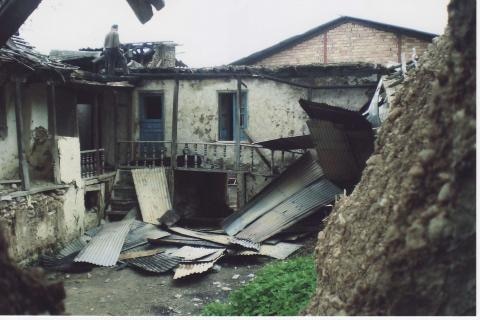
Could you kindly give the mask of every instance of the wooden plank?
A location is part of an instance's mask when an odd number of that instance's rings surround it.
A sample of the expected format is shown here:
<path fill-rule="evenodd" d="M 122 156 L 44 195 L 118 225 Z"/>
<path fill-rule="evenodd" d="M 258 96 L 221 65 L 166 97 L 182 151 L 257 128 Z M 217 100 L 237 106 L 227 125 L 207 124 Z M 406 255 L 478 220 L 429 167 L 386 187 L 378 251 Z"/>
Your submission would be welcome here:
<path fill-rule="evenodd" d="M 167 177 L 165 172 L 165 168 L 156 168 L 136 169 L 132 170 L 132 175 L 138 200 L 140 207 L 143 220 L 145 222 L 153 224 L 160 224 L 158 220 L 160 218 L 166 213 L 172 209 L 171 201 Z"/>
<path fill-rule="evenodd" d="M 240 137 L 241 133 L 240 122 L 240 116 L 241 101 L 242 103 L 241 96 L 241 87 L 242 83 L 240 78 L 238 78 L 237 81 L 237 93 L 236 95 L 237 105 L 234 111 L 235 113 L 234 121 L 235 135 L 234 133 L 235 139 L 235 147 L 234 151 L 235 155 L 235 170 L 239 170 L 240 168 Z"/>
<path fill-rule="evenodd" d="M 93 135 L 95 154 L 95 167 L 96 175 L 102 174 L 101 173 L 101 165 L 99 147 L 100 149 L 100 137 L 99 114 L 99 94 L 95 93 L 94 97 L 93 106 Z"/>
<path fill-rule="evenodd" d="M 18 157 L 19 161 L 20 173 L 22 181 L 22 186 L 23 190 L 30 190 L 30 180 L 28 164 L 26 159 L 24 139 L 24 133 L 23 114 L 22 107 L 23 109 L 22 100 L 22 80 L 17 78 L 15 81 L 15 109 L 16 121 L 17 137 Z"/>
<path fill-rule="evenodd" d="M 177 143 L 178 121 L 178 109 L 179 87 L 179 80 L 175 79 L 174 95 L 173 99 L 172 118 L 172 135 L 171 166 L 174 170 L 177 166 Z M 172 198 L 174 198 L 174 183 L 172 183 Z M 174 173 L 172 173 L 173 179 L 174 181 Z"/>

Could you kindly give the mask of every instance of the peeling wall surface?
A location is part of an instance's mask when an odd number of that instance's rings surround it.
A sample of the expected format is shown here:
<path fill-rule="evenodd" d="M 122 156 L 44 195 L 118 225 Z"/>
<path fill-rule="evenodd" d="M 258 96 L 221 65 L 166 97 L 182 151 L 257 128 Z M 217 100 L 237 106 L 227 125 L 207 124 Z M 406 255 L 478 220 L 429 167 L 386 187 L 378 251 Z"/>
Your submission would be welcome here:
<path fill-rule="evenodd" d="M 6 95 L 7 127 L 8 126 L 6 139 L 0 138 L 0 180 L 17 179 L 19 178 L 19 170 L 17 141 L 15 112 L 14 105 L 14 95 L 13 86 L 7 84 L 5 89 Z"/>
<path fill-rule="evenodd" d="M 51 191 L 13 199 L 8 201 L 0 201 L 0 225 L 6 232 L 9 244 L 9 254 L 17 261 L 23 261 L 27 262 L 32 261 L 37 258 L 39 254 L 49 249 L 58 248 L 80 235 L 85 229 L 84 213 L 83 190 L 70 185 L 70 187 L 66 189 Z"/>
<path fill-rule="evenodd" d="M 74 137 L 62 137 L 58 136 L 56 141 L 57 149 L 57 154 L 58 158 L 57 163 L 57 178 L 63 183 L 68 184 L 73 183 L 78 186 L 82 185 L 81 173 L 80 154 L 80 146 L 79 139 Z"/>
<path fill-rule="evenodd" d="M 309 133 L 304 121 L 309 118 L 297 103 L 300 98 L 306 99 L 308 95 L 308 89 L 268 80 L 246 78 L 241 80 L 248 86 L 242 89 L 247 95 L 248 115 L 247 128 L 253 139 L 257 141 L 300 135 Z M 237 81 L 233 79 L 207 79 L 205 80 L 181 80 L 179 89 L 178 142 L 216 142 L 219 138 L 219 93 L 228 92 L 237 92 Z M 135 139 L 140 139 L 139 96 L 143 93 L 162 93 L 164 97 L 164 118 L 165 140 L 171 139 L 173 95 L 174 87 L 174 80 L 145 80 L 142 85 L 135 90 L 133 96 L 133 135 Z M 345 89 L 319 89 L 312 92 L 313 100 L 317 102 L 324 102 L 340 106 L 352 106 L 359 109 L 369 101 L 374 89 L 358 88 L 349 88 Z M 358 84 L 376 82 L 376 74 L 358 77 L 346 76 L 333 77 L 331 76 L 308 81 L 313 85 Z"/>

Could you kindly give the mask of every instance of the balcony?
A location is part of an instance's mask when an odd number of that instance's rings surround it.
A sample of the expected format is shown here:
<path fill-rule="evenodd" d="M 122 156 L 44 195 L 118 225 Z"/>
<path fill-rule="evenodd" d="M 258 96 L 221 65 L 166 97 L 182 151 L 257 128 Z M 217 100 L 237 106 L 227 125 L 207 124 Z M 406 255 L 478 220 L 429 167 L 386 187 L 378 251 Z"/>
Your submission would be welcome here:
<path fill-rule="evenodd" d="M 176 144 L 176 161 L 172 162 L 172 141 L 119 141 L 117 149 L 117 163 L 120 168 L 163 167 L 173 167 L 177 170 L 218 172 L 246 172 L 263 175 L 270 176 L 275 174 L 282 170 L 286 165 L 300 156 L 304 152 L 274 151 L 255 144 L 240 144 L 238 168 L 236 164 L 235 144 L 231 142 L 215 142 L 211 143 L 203 142 L 180 142 Z"/>

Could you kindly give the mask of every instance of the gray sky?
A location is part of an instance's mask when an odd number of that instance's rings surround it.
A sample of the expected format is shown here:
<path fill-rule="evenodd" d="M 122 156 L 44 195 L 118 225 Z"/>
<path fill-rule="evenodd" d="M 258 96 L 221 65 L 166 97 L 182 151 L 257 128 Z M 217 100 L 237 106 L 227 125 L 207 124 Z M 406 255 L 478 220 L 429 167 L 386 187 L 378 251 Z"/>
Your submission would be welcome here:
<path fill-rule="evenodd" d="M 165 0 L 166 6 L 144 25 L 139 22 L 125 0 L 43 0 L 39 7 L 20 29 L 21 35 L 41 52 L 47 53 L 52 49 L 61 49 L 76 50 L 83 47 L 101 47 L 105 35 L 113 23 L 119 24 L 120 41 L 125 42 L 158 41 L 173 41 L 181 45 L 177 49 L 177 57 L 192 67 L 212 66 L 226 64 L 272 45 L 289 37 L 303 32 L 343 15 L 347 15 L 439 34 L 443 33 L 447 22 L 447 0 L 298 0 Z"/>

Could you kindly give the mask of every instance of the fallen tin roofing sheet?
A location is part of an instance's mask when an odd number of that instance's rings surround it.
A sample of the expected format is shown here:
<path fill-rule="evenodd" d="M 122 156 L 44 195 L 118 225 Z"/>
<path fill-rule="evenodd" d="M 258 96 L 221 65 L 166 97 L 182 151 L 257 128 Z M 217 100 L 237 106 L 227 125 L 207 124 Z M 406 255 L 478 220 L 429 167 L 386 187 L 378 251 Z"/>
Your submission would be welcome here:
<path fill-rule="evenodd" d="M 155 168 L 135 169 L 131 171 L 142 216 L 144 222 L 155 224 L 159 224 L 158 219 L 162 217 L 167 211 L 172 210 L 172 206 L 170 196 L 167 177 L 165 172 L 165 168 Z"/>
<path fill-rule="evenodd" d="M 158 239 L 169 236 L 170 234 L 169 232 L 159 229 L 158 226 L 146 223 L 140 221 L 136 221 L 135 229 L 132 224 L 132 227 L 128 234 L 124 244 L 123 243 L 122 251 L 123 251 L 148 243 L 148 238 Z"/>
<path fill-rule="evenodd" d="M 256 144 L 260 145 L 266 148 L 273 150 L 281 150 L 285 151 L 289 150 L 308 149 L 315 147 L 310 136 L 311 135 L 305 135 L 301 136 L 286 137 L 264 141 L 256 142 Z"/>
<path fill-rule="evenodd" d="M 141 257 L 145 257 L 155 255 L 163 252 L 166 250 L 163 248 L 157 248 L 153 249 L 136 251 L 130 251 L 123 253 L 120 254 L 119 259 L 120 260 L 132 259 Z"/>
<path fill-rule="evenodd" d="M 207 271 L 213 267 L 216 261 L 218 261 L 221 257 L 220 255 L 219 257 L 212 261 L 207 262 L 203 263 L 185 264 L 179 264 L 177 268 L 175 269 L 175 273 L 173 279 L 177 279 L 185 277 L 194 274 L 199 274 L 203 273 Z"/>
<path fill-rule="evenodd" d="M 151 243 L 156 244 L 172 244 L 185 245 L 205 247 L 216 248 L 223 248 L 224 245 L 196 238 L 193 238 L 176 234 L 172 234 L 167 237 L 158 239 L 154 239 L 150 238 L 147 240 Z"/>
<path fill-rule="evenodd" d="M 199 247 L 183 246 L 183 247 L 179 249 L 172 253 L 172 255 L 183 258 L 185 260 L 192 261 L 200 259 L 218 252 L 219 251 L 224 251 L 224 249 L 219 249 L 205 248 Z"/>
<path fill-rule="evenodd" d="M 102 225 L 102 228 L 80 252 L 74 260 L 76 262 L 86 262 L 102 266 L 113 266 L 116 264 L 126 237 L 134 220 L 130 219 L 128 220 L 124 220 L 117 222 L 113 222 Z"/>
<path fill-rule="evenodd" d="M 171 227 L 168 229 L 179 234 L 209 241 L 217 243 L 224 245 L 229 245 L 231 242 L 231 237 L 227 235 L 221 234 L 217 234 L 201 232 L 196 231 L 179 227 Z"/>
<path fill-rule="evenodd" d="M 291 196 L 267 212 L 247 227 L 234 236 L 237 238 L 247 239 L 253 242 L 259 243 L 282 231 L 311 214 L 321 207 L 333 201 L 337 195 L 343 191 L 326 179 L 321 179 Z"/>
<path fill-rule="evenodd" d="M 125 262 L 132 266 L 151 272 L 157 273 L 161 273 L 166 272 L 172 269 L 178 265 L 182 260 L 182 258 L 160 253 L 155 255 L 130 259 L 125 260 Z"/>
<path fill-rule="evenodd" d="M 262 244 L 259 251 L 248 250 L 244 250 L 233 253 L 233 255 L 240 256 L 253 256 L 257 255 L 268 256 L 273 258 L 282 260 L 287 258 L 289 256 L 304 245 L 300 245 L 302 244 L 285 243 L 280 242 L 274 245 L 270 244 Z"/>
<path fill-rule="evenodd" d="M 264 188 L 249 202 L 242 209 L 226 218 L 222 224 L 226 233 L 233 236 L 286 199 L 298 192 L 319 179 L 324 176 L 322 169 L 316 160 L 316 155 L 312 152 L 307 152 L 290 166 L 280 175 Z"/>
<path fill-rule="evenodd" d="M 71 255 L 71 254 L 80 252 L 88 243 L 92 238 L 91 237 L 86 235 L 82 235 L 82 236 L 76 239 L 69 243 L 63 248 L 59 251 L 56 257 L 61 258 Z"/>
<path fill-rule="evenodd" d="M 314 141 L 318 156 L 318 160 L 324 171 L 327 178 L 341 186 L 346 187 L 357 182 L 360 178 L 365 165 L 366 161 L 373 151 L 374 145 L 374 135 L 371 127 L 349 127 L 326 120 L 308 120 L 307 123 Z"/>
<path fill-rule="evenodd" d="M 278 259 L 285 259 L 289 256 L 294 252 L 302 247 L 304 245 L 298 244 L 289 243 L 283 242 L 281 242 L 274 245 L 264 244 L 260 247 L 259 253 L 262 255 L 269 256 Z"/>
<path fill-rule="evenodd" d="M 85 263 L 74 263 L 74 259 L 78 252 L 74 252 L 66 256 L 61 257 L 57 255 L 53 257 L 46 255 L 41 255 L 39 260 L 41 266 L 46 269 L 49 270 L 65 272 L 81 272 L 90 271 L 93 267 L 93 265 Z"/>

